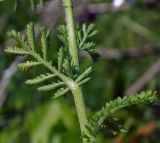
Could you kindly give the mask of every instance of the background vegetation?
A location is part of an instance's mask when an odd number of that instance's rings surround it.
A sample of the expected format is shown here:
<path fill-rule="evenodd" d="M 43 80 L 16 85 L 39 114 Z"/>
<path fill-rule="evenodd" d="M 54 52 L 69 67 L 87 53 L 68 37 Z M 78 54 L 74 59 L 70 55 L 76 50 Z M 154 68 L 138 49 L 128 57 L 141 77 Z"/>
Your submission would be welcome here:
<path fill-rule="evenodd" d="M 88 112 L 97 111 L 105 102 L 117 97 L 130 96 L 134 93 L 144 90 L 151 90 L 160 91 L 160 61 L 159 57 L 160 53 L 160 48 L 159 44 L 160 36 L 160 2 L 157 0 L 140 0 L 134 3 L 130 1 L 126 1 L 121 7 L 117 8 L 112 5 L 112 1 L 95 0 L 81 1 L 75 1 L 76 6 L 75 10 L 77 23 L 95 23 L 96 28 L 99 32 L 95 39 L 97 44 L 97 48 L 101 56 L 100 60 L 95 63 L 91 81 L 83 88 Z M 73 103 L 73 98 L 69 96 L 56 100 L 51 99 L 53 93 L 37 93 L 36 88 L 25 85 L 24 81 L 28 78 L 34 76 L 37 72 L 45 70 L 43 68 L 33 69 L 25 73 L 16 70 L 16 65 L 24 59 L 21 57 L 10 56 L 4 53 L 4 48 L 13 42 L 7 39 L 6 33 L 11 29 L 24 32 L 26 24 L 31 21 L 35 22 L 36 34 L 39 38 L 39 26 L 44 25 L 51 28 L 52 34 L 51 40 L 50 57 L 56 58 L 56 51 L 60 44 L 60 42 L 56 36 L 57 30 L 57 25 L 64 23 L 64 15 L 60 0 L 52 0 L 47 2 L 44 7 L 38 6 L 36 11 L 32 11 L 29 5 L 28 1 L 23 1 L 14 12 L 14 1 L 6 0 L 0 3 L 0 143 L 76 143 L 80 142 L 79 135 L 79 127 Z M 98 137 L 98 143 L 158 143 L 160 139 L 160 124 L 159 120 L 160 114 L 157 107 L 147 107 L 139 105 L 115 113 L 114 117 L 120 117 L 120 122 L 124 124 L 125 128 L 129 129 L 128 133 L 124 135 L 122 134 L 114 136 L 107 130 L 102 130 Z M 93 61 L 84 53 L 80 53 L 83 57 L 82 64 L 82 68 L 91 63 Z"/>

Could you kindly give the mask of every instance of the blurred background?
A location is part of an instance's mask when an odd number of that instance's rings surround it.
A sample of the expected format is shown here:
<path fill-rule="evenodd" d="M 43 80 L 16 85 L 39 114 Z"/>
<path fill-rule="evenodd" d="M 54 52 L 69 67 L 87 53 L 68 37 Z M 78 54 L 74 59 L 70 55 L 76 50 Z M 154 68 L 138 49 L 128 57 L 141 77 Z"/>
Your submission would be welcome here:
<path fill-rule="evenodd" d="M 151 90 L 156 91 L 160 93 L 160 7 L 160 0 L 75 0 L 75 15 L 77 23 L 95 23 L 95 28 L 99 31 L 95 38 L 97 49 L 101 56 L 99 60 L 94 65 L 94 70 L 92 76 L 92 80 L 83 87 L 85 101 L 89 115 L 101 108 L 105 103 L 118 97 L 131 96 L 135 93 L 142 91 Z M 6 34 L 11 28 L 21 32 L 25 32 L 25 26 L 31 21 L 35 22 L 36 35 L 39 48 L 40 48 L 39 31 L 40 26 L 44 25 L 51 28 L 52 32 L 50 53 L 54 62 L 56 59 L 56 52 L 61 43 L 56 36 L 57 30 L 57 25 L 64 23 L 64 14 L 60 0 L 53 0 L 47 1 L 44 7 L 38 5 L 36 10 L 32 11 L 27 0 L 20 1 L 16 11 L 15 10 L 14 0 L 5 0 L 0 2 L 0 143 L 79 143 L 80 139 L 79 126 L 72 96 L 68 95 L 57 100 L 52 100 L 53 92 L 41 93 L 37 92 L 35 86 L 29 86 L 25 84 L 26 79 L 33 77 L 44 68 L 32 69 L 24 73 L 16 69 L 16 65 L 24 60 L 23 58 L 10 55 L 4 53 L 4 48 L 13 42 L 7 38 Z M 120 118 L 120 122 L 130 131 L 126 134 L 120 134 L 113 136 L 107 129 L 100 132 L 97 137 L 97 143 L 160 143 L 160 113 L 157 107 L 151 107 L 139 105 L 118 111 L 112 116 Z M 93 63 L 91 58 L 82 54 L 81 63 L 82 70 L 87 66 Z"/>

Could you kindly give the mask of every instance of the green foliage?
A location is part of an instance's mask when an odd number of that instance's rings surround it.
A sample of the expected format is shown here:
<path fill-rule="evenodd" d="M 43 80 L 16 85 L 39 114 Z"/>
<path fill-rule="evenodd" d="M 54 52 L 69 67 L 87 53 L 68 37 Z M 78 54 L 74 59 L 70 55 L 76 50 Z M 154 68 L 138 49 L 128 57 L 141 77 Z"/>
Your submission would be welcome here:
<path fill-rule="evenodd" d="M 42 48 L 43 56 L 44 60 L 47 60 L 47 50 L 49 49 L 50 45 L 50 30 L 46 30 L 45 27 L 42 27 L 41 30 L 41 40 Z"/>
<path fill-rule="evenodd" d="M 13 38 L 17 41 L 17 45 L 16 45 L 12 47 L 8 47 L 8 48 L 4 50 L 9 53 L 29 55 L 35 60 L 33 61 L 28 61 L 24 63 L 19 64 L 18 66 L 20 69 L 25 70 L 31 67 L 34 67 L 41 64 L 42 65 L 52 72 L 54 73 L 52 74 L 47 74 L 49 73 L 42 74 L 39 76 L 33 79 L 27 80 L 26 83 L 29 84 L 38 84 L 46 81 L 53 77 L 61 76 L 60 75 L 60 74 L 56 69 L 55 67 L 52 67 L 52 63 L 47 61 L 47 53 L 49 46 L 49 33 L 51 32 L 47 31 L 43 26 L 41 29 L 41 39 L 42 49 L 42 53 L 40 53 L 36 52 L 35 45 L 35 40 L 34 25 L 35 24 L 31 23 L 27 25 L 27 38 L 26 38 L 19 33 L 18 33 L 14 31 L 9 32 L 9 34 L 8 35 Z M 43 91 L 47 91 L 52 89 L 52 90 L 60 86 L 64 85 L 64 83 L 58 81 L 58 84 L 57 82 L 47 85 L 42 86 L 38 88 L 38 90 Z"/>
<path fill-rule="evenodd" d="M 63 45 L 59 50 L 57 54 L 58 56 L 58 70 L 61 71 L 71 78 L 75 79 L 78 76 L 76 70 L 75 72 L 75 68 L 72 64 L 71 56 L 70 56 L 69 52 L 68 37 L 67 32 L 66 25 L 60 25 L 58 28 L 58 36 Z"/>
<path fill-rule="evenodd" d="M 107 123 L 111 125 L 113 123 L 114 126 L 115 124 L 114 120 L 111 119 L 110 122 L 108 119 L 112 114 L 118 110 L 123 108 L 126 107 L 138 104 L 155 104 L 157 101 L 157 97 L 155 92 L 147 91 L 149 92 L 142 92 L 136 95 L 122 98 L 118 97 L 117 99 L 110 102 L 105 105 L 101 110 L 94 114 L 90 121 L 89 122 L 89 126 L 87 128 L 91 134 L 95 136 L 100 129 L 104 127 L 104 122 L 107 118 Z M 116 128 L 120 129 L 118 131 L 118 132 L 112 128 L 114 134 L 117 133 L 123 133 L 124 131 L 122 127 L 118 124 L 117 123 Z M 108 126 L 110 125 L 106 125 L 106 129 Z M 89 137 L 88 138 L 89 140 Z"/>
<path fill-rule="evenodd" d="M 29 61 L 24 62 L 26 63 L 22 63 L 18 65 L 18 69 L 19 67 L 23 72 L 23 70 L 27 70 L 27 69 L 41 64 L 41 62 Z"/>
<path fill-rule="evenodd" d="M 16 46 L 12 46 L 8 47 L 6 50 L 5 48 L 5 52 L 15 54 L 22 54 L 20 55 L 31 54 L 29 52 L 24 49 L 22 49 Z"/>
<path fill-rule="evenodd" d="M 27 42 L 26 44 L 25 37 L 24 36 L 19 33 L 21 32 L 17 32 L 14 30 L 12 30 L 8 32 L 8 36 L 11 38 L 15 39 L 20 46 L 26 48 Z"/>
<path fill-rule="evenodd" d="M 83 23 L 82 28 L 78 26 L 77 26 L 76 30 L 77 28 L 77 38 L 78 46 L 79 50 L 84 50 L 88 52 L 94 61 L 97 61 L 100 55 L 96 52 L 95 47 L 95 42 L 92 41 L 92 37 L 96 35 L 97 33 L 96 29 L 95 31 L 94 28 L 94 24 L 91 24 L 87 26 L 88 25 L 84 24 Z"/>
<path fill-rule="evenodd" d="M 92 71 L 92 67 L 90 67 L 86 69 L 76 80 L 77 84 L 78 83 L 83 80 L 85 79 L 83 78 L 86 78 Z"/>
<path fill-rule="evenodd" d="M 50 79 L 54 78 L 58 79 L 54 82 L 46 85 L 44 84 L 37 89 L 40 91 L 48 91 L 57 89 L 53 97 L 53 99 L 57 98 L 66 94 L 70 89 L 70 88 L 66 83 L 68 77 L 74 80 L 80 86 L 90 80 L 89 74 L 92 72 L 92 67 L 87 68 L 81 75 L 77 75 L 74 69 L 75 69 L 71 63 L 71 58 L 69 54 L 68 49 L 67 37 L 66 28 L 64 25 L 59 28 L 60 33 L 59 37 L 61 41 L 65 44 L 59 49 L 58 54 L 58 63 L 57 68 L 52 66 L 52 62 L 47 60 L 47 53 L 49 46 L 49 37 L 50 31 L 47 31 L 43 26 L 41 29 L 41 35 L 42 53 L 36 52 L 36 45 L 34 29 L 34 25 L 35 24 L 31 23 L 27 25 L 27 39 L 19 33 L 13 31 L 9 32 L 9 36 L 13 38 L 17 41 L 17 45 L 10 47 L 8 47 L 5 51 L 9 53 L 28 55 L 35 59 L 32 61 L 28 61 L 24 63 L 19 64 L 18 67 L 23 70 L 25 70 L 31 67 L 34 67 L 38 65 L 42 65 L 48 69 L 52 74 L 48 73 L 42 74 L 36 78 L 30 79 L 25 82 L 28 84 L 39 84 L 45 82 Z M 127 97 L 122 98 L 124 99 L 119 98 L 106 104 L 101 110 L 97 112 L 89 122 L 86 128 L 89 132 L 88 135 L 85 131 L 83 137 L 89 142 L 94 142 L 92 137 L 89 135 L 96 136 L 99 129 L 106 127 L 112 134 L 123 133 L 127 131 L 115 119 L 110 117 L 113 113 L 119 109 L 130 106 L 135 104 L 154 103 L 156 99 L 155 93 L 149 92 L 144 92 L 135 96 Z M 98 32 L 92 31 L 93 25 L 88 26 L 84 25 L 82 27 L 82 31 L 78 30 L 77 35 L 79 43 L 78 44 L 79 50 L 84 50 L 88 51 L 91 55 L 95 54 L 94 44 L 91 42 L 86 43 L 87 39 L 93 36 Z M 104 121 L 106 121 L 108 125 L 103 125 Z"/>
<path fill-rule="evenodd" d="M 52 90 L 57 89 L 57 92 L 54 94 L 55 98 L 59 97 L 67 93 L 69 90 L 68 86 L 66 82 L 68 81 L 67 76 L 73 79 L 77 79 L 74 81 L 79 85 L 81 85 L 87 82 L 90 78 L 88 77 L 92 70 L 91 66 L 87 69 L 80 75 L 79 77 L 75 71 L 75 66 L 74 68 L 71 64 L 71 58 L 68 52 L 68 46 L 67 39 L 66 26 L 63 25 L 58 28 L 59 30 L 59 37 L 61 41 L 62 41 L 64 46 L 60 48 L 57 55 L 58 55 L 58 61 L 57 68 L 52 66 L 52 62 L 48 60 L 48 56 L 47 52 L 49 48 L 50 44 L 49 45 L 50 39 L 50 30 L 46 30 L 43 26 L 41 29 L 41 44 L 42 46 L 41 53 L 36 52 L 36 45 L 34 27 L 34 25 L 35 24 L 31 23 L 27 25 L 27 34 L 25 38 L 25 36 L 20 34 L 20 33 L 13 30 L 8 33 L 9 36 L 17 41 L 17 45 L 9 47 L 5 49 L 6 52 L 14 54 L 27 55 L 28 55 L 34 59 L 34 60 L 27 61 L 18 65 L 19 68 L 23 70 L 27 70 L 28 68 L 35 67 L 39 65 L 42 65 L 49 70 L 53 74 L 47 73 L 41 74 L 37 77 L 26 81 L 27 84 L 38 84 L 43 83 L 44 85 L 38 88 L 39 91 L 48 91 Z M 53 82 L 53 83 L 45 85 L 45 82 L 53 78 L 54 76 L 55 82 Z"/>
<path fill-rule="evenodd" d="M 65 84 L 62 82 L 57 82 L 59 83 L 55 83 L 47 85 L 42 86 L 37 89 L 40 91 L 48 91 L 53 90 L 57 88 L 62 86 L 63 85 Z"/>
<path fill-rule="evenodd" d="M 70 89 L 68 88 L 61 88 L 59 89 L 58 89 L 56 93 L 54 93 L 53 99 L 55 99 L 66 94 Z"/>
<path fill-rule="evenodd" d="M 39 84 L 43 82 L 56 76 L 56 75 L 48 73 L 44 74 L 41 74 L 35 78 L 34 79 L 30 79 L 26 81 L 26 84 L 34 85 L 35 84 Z"/>
<path fill-rule="evenodd" d="M 90 80 L 89 76 L 92 71 L 92 67 L 86 68 L 82 74 L 78 73 L 74 65 L 70 54 L 69 53 L 68 31 L 65 25 L 61 25 L 58 29 L 59 31 L 58 38 L 62 41 L 63 45 L 59 49 L 57 53 L 57 63 L 53 67 L 52 61 L 49 61 L 48 55 L 48 50 L 50 46 L 50 30 L 48 30 L 43 27 L 41 29 L 41 51 L 39 52 L 35 51 L 38 44 L 36 44 L 34 28 L 34 23 L 27 24 L 27 32 L 25 36 L 13 30 L 8 34 L 11 38 L 15 39 L 17 43 L 13 46 L 7 48 L 5 51 L 9 53 L 21 55 L 25 55 L 32 59 L 18 65 L 19 68 L 23 70 L 40 65 L 44 67 L 44 68 L 48 70 L 46 73 L 43 73 L 36 77 L 32 79 L 28 79 L 25 83 L 32 85 L 37 84 L 41 84 L 38 88 L 39 91 L 45 91 L 56 90 L 53 96 L 53 99 L 58 98 L 64 95 L 71 90 L 74 90 L 84 84 Z M 114 112 L 122 108 L 130 106 L 136 104 L 146 104 L 150 103 L 154 104 L 157 99 L 155 93 L 150 92 L 144 92 L 134 96 L 119 98 L 106 104 L 101 110 L 94 114 L 94 116 L 89 120 L 88 124 L 85 124 L 87 132 L 86 131 L 82 131 L 83 136 L 87 141 L 91 143 L 95 142 L 97 132 L 101 129 L 107 128 L 108 133 L 115 135 L 119 133 L 126 133 L 126 131 L 117 119 L 110 117 Z M 84 24 L 81 26 L 76 26 L 76 34 L 77 44 L 79 52 L 83 50 L 89 53 L 93 60 L 95 61 L 99 58 L 99 54 L 95 51 L 95 43 L 92 38 L 98 33 L 94 29 L 94 25 L 92 24 L 88 25 Z M 48 133 L 51 128 L 51 123 L 43 130 L 42 126 L 37 127 L 37 130 L 33 133 L 34 138 L 41 138 L 39 135 L 43 132 Z M 52 112 L 50 112 L 46 115 L 47 116 L 43 115 L 44 118 L 42 122 L 45 127 L 47 121 L 52 119 Z M 32 4 L 32 9 L 35 9 L 36 1 L 30 0 L 31 6 Z M 79 111 L 81 114 L 83 103 L 79 103 L 80 107 L 77 107 L 81 110 Z M 76 91 L 74 96 L 79 96 L 79 93 L 82 93 L 80 89 L 78 94 Z M 39 139 L 33 139 L 32 143 L 33 142 L 39 142 Z M 39 1 L 42 5 L 45 2 L 41 0 Z M 17 1 L 15 1 L 15 5 L 17 5 Z M 66 117 L 70 116 L 67 113 Z M 47 136 L 46 134 L 44 138 Z M 58 113 L 56 109 L 57 114 Z"/>
<path fill-rule="evenodd" d="M 27 32 L 28 44 L 31 48 L 33 51 L 35 48 L 35 38 L 34 25 L 35 24 L 31 23 L 27 25 Z"/>
<path fill-rule="evenodd" d="M 61 72 L 63 67 L 64 57 L 64 48 L 60 48 L 58 54 L 58 71 Z"/>

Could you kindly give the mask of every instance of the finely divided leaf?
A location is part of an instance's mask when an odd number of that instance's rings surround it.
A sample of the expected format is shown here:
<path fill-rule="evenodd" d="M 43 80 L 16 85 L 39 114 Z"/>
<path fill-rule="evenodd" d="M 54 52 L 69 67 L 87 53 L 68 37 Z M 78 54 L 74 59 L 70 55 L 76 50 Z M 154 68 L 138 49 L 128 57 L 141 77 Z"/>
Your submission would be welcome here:
<path fill-rule="evenodd" d="M 57 88 L 62 86 L 63 84 L 64 86 L 64 82 L 59 82 L 57 83 L 53 83 L 48 85 L 42 86 L 37 89 L 40 91 L 48 91 L 53 90 Z"/>
<path fill-rule="evenodd" d="M 67 88 L 59 88 L 61 89 L 57 90 L 58 91 L 54 94 L 53 99 L 59 98 L 59 97 L 64 95 L 71 89 Z"/>
<path fill-rule="evenodd" d="M 26 48 L 27 44 L 25 41 L 25 39 L 23 35 L 19 32 L 14 31 L 16 30 L 12 30 L 8 32 L 7 35 L 12 38 L 15 39 L 22 48 Z"/>
<path fill-rule="evenodd" d="M 157 97 L 155 93 L 150 91 L 147 92 L 141 92 L 141 93 L 134 96 L 130 96 L 122 98 L 120 98 L 120 97 L 115 100 L 108 103 L 106 103 L 106 104 L 101 110 L 94 114 L 94 115 L 90 121 L 90 123 L 89 127 L 92 128 L 89 130 L 92 130 L 92 134 L 98 133 L 97 132 L 102 126 L 105 120 L 109 117 L 116 111 L 122 108 L 137 104 L 143 104 L 154 103 L 152 104 L 156 103 L 157 99 Z"/>
<path fill-rule="evenodd" d="M 85 43 L 81 49 L 82 50 L 87 50 L 92 48 L 96 45 L 95 44 L 94 42 L 87 42 L 86 45 Z"/>
<path fill-rule="evenodd" d="M 41 62 L 31 61 L 27 61 L 24 63 L 18 64 L 18 68 L 20 68 L 22 70 L 27 70 L 27 69 L 41 64 Z"/>
<path fill-rule="evenodd" d="M 63 64 L 63 71 L 70 77 L 72 77 L 73 74 L 72 73 L 70 62 L 70 59 L 66 58 L 65 57 Z"/>
<path fill-rule="evenodd" d="M 42 48 L 43 56 L 44 60 L 47 60 L 47 50 L 49 49 L 50 43 L 49 45 L 50 41 L 49 43 L 50 37 L 49 38 L 50 32 L 50 30 L 46 30 L 45 27 L 42 27 L 41 30 L 41 40 Z"/>
<path fill-rule="evenodd" d="M 27 84 L 33 85 L 34 84 L 39 84 L 47 80 L 56 76 L 57 75 L 46 73 L 48 74 L 42 74 L 37 77 L 36 78 L 27 80 L 26 83 Z"/>
<path fill-rule="evenodd" d="M 63 47 L 59 49 L 58 56 L 58 71 L 61 72 L 63 67 L 64 55 L 64 51 Z"/>
<path fill-rule="evenodd" d="M 89 76 L 88 78 L 84 78 L 86 79 L 79 81 L 81 82 L 78 82 L 79 87 L 80 86 L 88 82 L 91 78 Z"/>
<path fill-rule="evenodd" d="M 94 30 L 95 25 L 94 24 L 90 24 L 87 29 L 87 33 L 89 37 L 91 37 L 95 36 L 98 32 L 97 30 Z"/>
<path fill-rule="evenodd" d="M 79 82 L 88 76 L 92 71 L 92 67 L 90 67 L 86 69 L 76 80 L 77 84 Z"/>
<path fill-rule="evenodd" d="M 31 49 L 34 50 L 35 48 L 35 38 L 34 25 L 35 24 L 31 23 L 27 25 L 27 38 Z"/>
<path fill-rule="evenodd" d="M 11 47 L 7 47 L 5 50 L 5 52 L 15 54 L 20 54 L 24 55 L 27 54 L 31 54 L 29 52 L 24 49 L 14 46 L 9 46 Z"/>
<path fill-rule="evenodd" d="M 60 25 L 58 28 L 59 33 L 58 36 L 60 40 L 61 40 L 65 47 L 68 47 L 68 42 L 67 35 L 68 37 L 67 33 L 67 30 L 66 25 Z"/>
<path fill-rule="evenodd" d="M 94 30 L 94 24 L 91 24 L 87 26 L 88 25 L 84 24 L 83 23 L 82 28 L 81 30 L 78 26 L 77 31 L 77 38 L 78 46 L 80 50 L 84 50 L 88 52 L 94 61 L 97 61 L 100 56 L 99 53 L 96 52 L 95 48 L 95 44 L 91 38 L 97 34 L 97 32 L 98 31 Z"/>

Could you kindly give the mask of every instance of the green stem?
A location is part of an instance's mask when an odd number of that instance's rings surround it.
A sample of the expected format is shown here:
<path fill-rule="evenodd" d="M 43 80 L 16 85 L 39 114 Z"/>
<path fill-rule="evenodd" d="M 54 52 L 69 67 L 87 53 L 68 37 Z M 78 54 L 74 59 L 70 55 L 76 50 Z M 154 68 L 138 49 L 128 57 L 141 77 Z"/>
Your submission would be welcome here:
<path fill-rule="evenodd" d="M 63 74 L 61 73 L 56 69 L 49 63 L 47 62 L 38 55 L 36 55 L 35 52 L 32 56 L 38 61 L 39 61 L 52 72 L 60 78 L 71 90 L 74 98 L 76 109 L 78 116 L 81 132 L 82 136 L 84 133 L 92 138 L 90 135 L 90 134 L 86 128 L 86 126 L 88 123 L 86 115 L 84 101 L 82 91 L 80 86 L 75 82 L 74 81 Z M 86 143 L 86 139 L 83 139 L 83 143 Z"/>
<path fill-rule="evenodd" d="M 76 67 L 77 72 L 79 72 L 79 57 L 77 44 L 75 30 L 75 26 L 73 12 L 73 4 L 72 0 L 63 0 L 63 4 L 65 11 L 66 22 L 67 26 L 68 34 L 69 50 L 70 55 L 72 60 L 72 64 Z"/>
<path fill-rule="evenodd" d="M 80 73 L 79 68 L 79 56 L 76 38 L 75 27 L 73 12 L 73 1 L 71 0 L 61 0 L 63 1 L 63 5 L 65 10 L 66 23 L 67 25 L 68 37 L 69 49 L 69 53 L 72 59 L 72 65 L 76 67 L 77 72 Z M 86 128 L 86 126 L 88 123 L 86 115 L 85 106 L 83 96 L 83 94 L 80 86 L 79 86 L 74 82 L 70 84 L 70 88 L 72 92 L 74 98 L 76 109 L 78 116 L 81 132 L 82 136 L 85 132 L 85 134 L 89 134 Z M 86 143 L 86 141 L 83 137 L 83 143 Z"/>
<path fill-rule="evenodd" d="M 74 98 L 76 109 L 78 116 L 80 126 L 81 132 L 81 134 L 87 133 L 86 128 L 85 126 L 87 125 L 87 121 L 84 102 L 82 91 L 80 87 L 77 85 L 75 83 L 71 90 Z"/>

